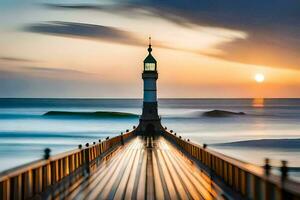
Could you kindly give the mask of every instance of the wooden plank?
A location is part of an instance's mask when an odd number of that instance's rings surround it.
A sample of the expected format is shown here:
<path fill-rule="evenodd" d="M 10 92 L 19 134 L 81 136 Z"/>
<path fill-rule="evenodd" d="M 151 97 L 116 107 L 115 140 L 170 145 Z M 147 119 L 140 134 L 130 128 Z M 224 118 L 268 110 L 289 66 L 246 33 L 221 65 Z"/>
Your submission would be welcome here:
<path fill-rule="evenodd" d="M 158 150 L 157 151 L 157 156 L 158 164 L 159 162 L 162 169 L 162 174 L 161 172 L 160 176 L 163 176 L 166 183 L 167 188 L 164 188 L 168 190 L 169 194 L 171 199 L 178 199 L 177 192 L 174 185 L 170 174 L 162 156 L 161 152 L 162 150 L 160 149 Z"/>
<path fill-rule="evenodd" d="M 144 152 L 144 150 L 143 152 L 142 150 L 138 152 L 138 155 L 134 162 L 134 164 L 128 181 L 125 194 L 125 199 L 132 199 L 132 195 L 134 190 L 134 186 L 135 182 L 138 177 L 137 176 L 138 172 L 138 168 L 139 162 L 141 162 L 140 160 Z"/>
<path fill-rule="evenodd" d="M 95 171 L 91 170 L 91 174 L 87 177 L 77 182 L 72 190 L 66 190 L 66 194 L 53 198 L 82 199 L 92 200 L 97 199 L 113 199 L 117 200 L 124 199 L 187 199 L 206 199 L 204 200 L 218 199 L 222 193 L 222 189 L 217 187 L 210 177 L 201 171 L 200 168 L 168 141 L 162 137 L 155 140 L 150 138 L 144 140 L 138 137 L 121 147 L 119 151 L 108 159 L 104 159 Z"/>
<path fill-rule="evenodd" d="M 120 162 L 116 163 L 115 164 L 114 166 L 110 166 L 109 164 L 106 166 L 105 167 L 106 170 L 101 171 L 100 175 L 99 173 L 99 179 L 97 176 L 97 181 L 94 181 L 94 187 L 90 187 L 90 191 L 88 195 L 88 198 L 92 199 L 96 199 L 99 195 L 101 195 L 102 190 L 103 190 L 112 178 L 113 175 L 115 180 L 116 176 L 115 174 L 117 174 L 121 169 L 120 165 L 121 166 L 123 165 L 125 161 L 132 152 L 128 151 L 123 155 L 121 155 L 121 159 Z"/>
<path fill-rule="evenodd" d="M 103 162 L 99 167 L 96 173 L 92 174 L 92 176 L 85 182 L 80 185 L 81 186 L 70 194 L 69 199 L 81 199 L 88 198 L 88 196 L 95 187 L 101 182 L 103 178 L 108 172 L 108 171 L 113 170 L 118 167 L 118 163 L 125 157 L 127 153 L 129 153 L 127 148 L 122 150 L 121 149 L 120 153 L 115 155 L 115 156 L 108 160 L 103 158 Z"/>
<path fill-rule="evenodd" d="M 150 153 L 152 154 L 153 168 L 154 183 L 155 191 L 155 195 L 156 199 L 164 200 L 165 199 L 164 196 L 164 192 L 162 184 L 161 177 L 159 173 L 158 165 L 156 157 L 153 151 Z"/>
<path fill-rule="evenodd" d="M 147 151 L 147 165 L 146 182 L 146 199 L 149 200 L 154 200 L 154 188 L 153 171 L 152 153 L 152 148 L 148 148 Z M 150 140 L 150 144 L 152 147 L 152 140 Z"/>
<path fill-rule="evenodd" d="M 142 164 L 141 171 L 140 175 L 139 180 L 137 191 L 137 199 L 145 199 L 146 185 L 146 171 L 147 159 L 147 155 L 146 150 L 143 156 L 143 159 Z"/>
<path fill-rule="evenodd" d="M 125 193 L 128 181 L 130 176 L 135 162 L 134 162 L 137 158 L 139 154 L 138 151 L 139 150 L 133 150 L 134 152 L 130 157 L 129 161 L 126 164 L 127 166 L 123 173 L 121 174 L 119 184 L 118 183 L 114 183 L 114 184 L 118 184 L 118 186 L 117 188 L 113 199 L 118 200 L 122 200 L 125 195 Z M 112 198 L 107 198 L 110 199 Z M 107 196 L 109 196 L 108 194 Z M 105 198 L 105 195 L 104 196 Z"/>
<path fill-rule="evenodd" d="M 164 150 L 166 151 L 161 151 L 162 156 L 170 174 L 172 179 L 177 192 L 178 192 L 180 199 L 188 199 L 188 196 L 185 190 L 181 180 L 179 177 L 179 175 L 172 165 L 170 160 L 166 157 L 166 152 L 169 150 Z M 176 165 L 180 165 L 180 163 L 176 163 Z"/>
<path fill-rule="evenodd" d="M 170 155 L 170 152 L 166 153 L 166 155 L 169 158 L 175 169 L 177 174 L 179 175 L 182 181 L 185 188 L 185 190 L 187 190 L 192 199 L 198 200 L 199 199 L 203 199 L 198 191 L 197 191 L 195 182 L 191 181 L 181 167 L 179 166 L 182 164 L 178 162 L 175 158 Z"/>
<path fill-rule="evenodd" d="M 169 156 L 172 156 L 174 160 L 180 164 L 177 165 L 181 168 L 184 173 L 184 177 L 185 176 L 190 179 L 190 180 L 196 187 L 196 188 L 201 195 L 204 199 L 212 199 L 212 196 L 216 196 L 216 193 L 212 187 L 210 180 L 211 179 L 206 179 L 203 177 L 207 176 L 203 174 L 198 168 L 198 167 L 193 164 L 188 158 L 181 154 L 178 150 L 171 146 L 169 147 L 173 150 L 169 152 Z"/>

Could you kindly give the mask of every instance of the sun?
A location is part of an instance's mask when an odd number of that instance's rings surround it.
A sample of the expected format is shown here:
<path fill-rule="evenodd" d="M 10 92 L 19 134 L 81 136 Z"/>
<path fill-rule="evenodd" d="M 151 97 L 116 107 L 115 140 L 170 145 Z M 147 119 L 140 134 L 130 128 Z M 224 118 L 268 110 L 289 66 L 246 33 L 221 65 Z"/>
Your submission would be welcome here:
<path fill-rule="evenodd" d="M 265 76 L 263 74 L 259 73 L 257 74 L 256 74 L 254 78 L 256 82 L 260 83 L 264 82 L 265 78 Z"/>

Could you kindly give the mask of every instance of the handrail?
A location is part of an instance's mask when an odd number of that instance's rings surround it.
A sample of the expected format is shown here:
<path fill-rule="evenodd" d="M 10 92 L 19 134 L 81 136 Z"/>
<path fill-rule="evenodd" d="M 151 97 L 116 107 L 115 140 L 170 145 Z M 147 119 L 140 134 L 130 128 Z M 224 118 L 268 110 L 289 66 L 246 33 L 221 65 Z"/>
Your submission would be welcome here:
<path fill-rule="evenodd" d="M 47 163 L 47 162 L 61 159 L 70 155 L 77 153 L 81 151 L 80 149 L 76 149 L 60 153 L 50 157 L 49 159 L 41 159 L 30 162 L 4 171 L 0 173 L 0 182 L 7 177 L 11 177 L 24 172 L 30 170 L 34 168 L 40 167 Z"/>
<path fill-rule="evenodd" d="M 253 164 L 247 163 L 215 151 L 204 146 L 182 139 L 182 138 L 172 131 L 165 130 L 163 135 L 184 150 L 184 151 L 204 165 L 225 183 L 243 196 L 248 199 L 279 199 L 283 200 L 288 199 L 300 199 L 300 183 L 289 179 L 286 177 L 281 177 L 275 174 L 267 173 L 263 167 L 260 167 Z"/>
<path fill-rule="evenodd" d="M 86 147 L 82 148 L 80 145 L 78 149 L 69 151 L 52 156 L 47 159 L 42 159 L 28 163 L 0 173 L 0 199 L 6 200 L 13 199 L 26 199 L 31 198 L 38 194 L 40 194 L 45 191 L 51 186 L 58 183 L 71 174 L 85 166 L 89 170 L 89 165 L 102 155 L 111 150 L 114 146 L 124 144 L 124 142 L 133 136 L 135 131 L 135 127 L 132 131 L 126 130 L 126 133 L 111 138 L 107 137 L 104 141 L 99 140 L 99 143 L 95 143 L 90 146 L 87 142 Z"/>

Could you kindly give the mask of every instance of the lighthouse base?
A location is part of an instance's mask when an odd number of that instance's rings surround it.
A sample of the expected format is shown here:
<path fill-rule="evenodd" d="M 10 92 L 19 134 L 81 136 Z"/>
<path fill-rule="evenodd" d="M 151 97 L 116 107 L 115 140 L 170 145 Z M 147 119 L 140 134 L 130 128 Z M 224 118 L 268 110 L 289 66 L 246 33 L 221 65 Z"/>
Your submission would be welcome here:
<path fill-rule="evenodd" d="M 161 124 L 161 120 L 159 116 L 158 117 L 157 106 L 157 102 L 144 102 L 143 105 L 143 112 L 140 118 L 140 121 L 138 126 L 136 130 L 136 133 L 139 135 L 143 135 L 148 136 L 161 134 L 163 131 L 164 130 Z"/>
<path fill-rule="evenodd" d="M 140 119 L 140 121 L 138 127 L 137 126 L 136 133 L 137 135 L 150 136 L 158 135 L 162 133 L 164 129 L 161 124 L 161 120 L 159 118 L 156 120 L 148 120 Z"/>

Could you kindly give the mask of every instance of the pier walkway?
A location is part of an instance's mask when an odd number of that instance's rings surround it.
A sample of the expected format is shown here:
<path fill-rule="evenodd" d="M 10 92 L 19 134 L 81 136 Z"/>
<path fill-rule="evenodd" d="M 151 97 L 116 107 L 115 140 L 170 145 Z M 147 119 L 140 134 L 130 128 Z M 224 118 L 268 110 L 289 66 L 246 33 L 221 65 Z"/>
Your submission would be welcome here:
<path fill-rule="evenodd" d="M 212 199 L 229 200 L 237 199 L 262 200 L 300 200 L 300 184 L 288 178 L 288 170 L 286 166 L 281 167 L 282 176 L 271 173 L 271 166 L 256 166 L 224 155 L 209 148 L 205 145 L 198 145 L 166 129 L 163 133 L 154 137 L 138 136 L 134 131 L 127 130 L 126 133 L 90 144 L 79 145 L 77 149 L 49 157 L 49 151 L 45 151 L 44 159 L 38 160 L 0 173 L 0 200 L 45 199 L 49 200 L 64 199 L 85 199 L 89 200 L 100 199 L 160 199 L 201 199 L 208 200 Z"/>
<path fill-rule="evenodd" d="M 117 150 L 113 156 L 103 162 L 84 180 L 70 191 L 60 195 L 60 198 L 77 199 L 139 199 L 206 199 L 206 200 L 218 198 L 223 191 L 187 157 L 165 139 L 161 137 L 154 139 L 150 137 L 144 139 L 141 137 L 136 137 L 127 144 Z"/>

